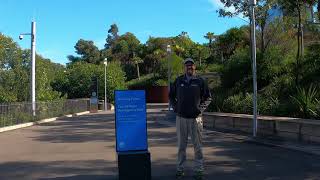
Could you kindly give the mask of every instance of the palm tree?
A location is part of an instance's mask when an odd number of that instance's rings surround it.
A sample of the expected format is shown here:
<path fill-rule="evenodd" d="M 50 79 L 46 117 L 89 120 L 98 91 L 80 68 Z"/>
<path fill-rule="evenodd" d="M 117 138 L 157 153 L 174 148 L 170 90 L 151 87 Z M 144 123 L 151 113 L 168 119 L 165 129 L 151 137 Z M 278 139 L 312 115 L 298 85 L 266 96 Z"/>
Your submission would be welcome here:
<path fill-rule="evenodd" d="M 215 36 L 213 32 L 208 32 L 204 37 L 209 40 L 209 42 L 210 56 L 211 56 L 213 46 L 212 45 L 213 41 L 214 41 L 216 36 Z"/>
<path fill-rule="evenodd" d="M 140 75 L 139 64 L 143 62 L 143 61 L 140 57 L 136 56 L 135 55 L 132 59 L 133 62 L 136 66 L 138 79 L 140 80 Z"/>
<path fill-rule="evenodd" d="M 174 45 L 174 49 L 178 56 L 181 57 L 182 53 L 186 50 L 184 48 L 178 45 Z"/>
<path fill-rule="evenodd" d="M 180 36 L 184 37 L 188 36 L 188 33 L 184 31 L 183 30 L 179 36 L 182 37 Z"/>
<path fill-rule="evenodd" d="M 201 67 L 202 63 L 201 54 L 203 50 L 203 48 L 199 43 L 196 47 L 196 48 L 198 52 L 199 64 Z"/>

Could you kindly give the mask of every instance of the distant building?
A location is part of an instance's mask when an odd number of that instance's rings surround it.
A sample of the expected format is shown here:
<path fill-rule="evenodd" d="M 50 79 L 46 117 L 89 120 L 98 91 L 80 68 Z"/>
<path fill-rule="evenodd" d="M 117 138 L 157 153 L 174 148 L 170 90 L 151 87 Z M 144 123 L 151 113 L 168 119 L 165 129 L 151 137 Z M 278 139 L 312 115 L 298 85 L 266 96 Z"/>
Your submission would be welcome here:
<path fill-rule="evenodd" d="M 307 6 L 306 9 L 306 13 L 307 17 L 306 21 L 309 23 L 316 23 L 316 22 L 318 18 L 314 17 L 318 15 L 314 12 L 314 7 L 310 6 Z"/>
<path fill-rule="evenodd" d="M 268 16 L 267 22 L 271 22 L 278 18 L 279 18 L 283 17 L 283 13 L 282 9 L 278 6 L 275 6 L 271 8 L 268 12 L 269 18 Z"/>
<path fill-rule="evenodd" d="M 305 11 L 307 17 L 306 21 L 309 23 L 320 23 L 319 21 L 318 14 L 319 13 L 315 12 L 315 8 L 312 6 L 306 6 Z M 277 18 L 281 18 L 281 17 L 285 16 L 286 13 L 278 6 L 274 6 L 273 8 L 268 11 L 269 15 L 268 20 L 268 22 L 272 22 L 273 21 Z"/>

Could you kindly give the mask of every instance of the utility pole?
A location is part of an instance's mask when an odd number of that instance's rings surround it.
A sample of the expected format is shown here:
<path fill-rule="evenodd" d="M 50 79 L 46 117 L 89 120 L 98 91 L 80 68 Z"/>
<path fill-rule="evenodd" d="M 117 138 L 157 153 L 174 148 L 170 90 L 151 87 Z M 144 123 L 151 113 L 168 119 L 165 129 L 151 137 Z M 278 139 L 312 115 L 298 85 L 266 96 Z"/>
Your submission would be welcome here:
<path fill-rule="evenodd" d="M 35 71 L 36 62 L 36 58 L 35 60 L 36 54 L 36 22 L 32 22 L 31 37 L 31 47 L 32 65 L 32 78 L 31 76 L 32 82 L 32 104 L 33 116 L 36 116 L 36 95 L 35 88 L 36 84 L 35 83 L 35 75 L 36 69 Z"/>
<path fill-rule="evenodd" d="M 168 64 L 168 93 L 170 92 L 170 88 L 171 76 L 171 63 L 170 59 L 171 53 L 171 46 L 169 45 L 167 45 L 167 50 Z M 170 111 L 170 105 L 171 107 L 170 102 L 170 101 L 169 99 L 168 106 L 168 111 Z"/>
<path fill-rule="evenodd" d="M 23 33 L 19 35 L 19 39 L 21 40 L 23 39 L 23 35 L 30 35 L 31 37 L 31 94 L 32 112 L 33 116 L 36 116 L 36 90 L 35 92 L 36 82 L 35 84 L 36 77 L 35 72 L 36 74 L 36 22 L 32 21 L 31 26 L 31 33 Z"/>
<path fill-rule="evenodd" d="M 105 104 L 104 105 L 105 109 L 103 110 L 107 111 L 107 67 L 108 61 L 107 63 L 107 59 L 106 57 L 104 61 L 105 69 L 105 86 L 104 84 L 105 88 L 104 97 L 105 95 L 104 100 Z"/>
<path fill-rule="evenodd" d="M 250 17 L 251 27 L 251 53 L 252 63 L 253 81 L 253 137 L 256 137 L 257 133 L 258 122 L 257 119 L 257 81 L 256 56 L 256 31 L 255 12 L 256 0 L 251 0 L 250 7 L 250 13 L 251 19 Z"/>

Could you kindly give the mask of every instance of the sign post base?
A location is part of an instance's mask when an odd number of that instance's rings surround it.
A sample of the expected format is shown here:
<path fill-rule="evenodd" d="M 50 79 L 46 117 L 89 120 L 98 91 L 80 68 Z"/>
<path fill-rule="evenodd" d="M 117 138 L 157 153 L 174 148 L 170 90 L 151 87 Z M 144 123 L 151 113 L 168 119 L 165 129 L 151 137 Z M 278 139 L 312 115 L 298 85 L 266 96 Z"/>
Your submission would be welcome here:
<path fill-rule="evenodd" d="M 150 153 L 147 151 L 138 151 L 134 152 L 118 152 L 118 164 L 119 176 L 119 180 L 135 180 L 133 179 L 142 180 L 151 180 L 151 166 Z"/>

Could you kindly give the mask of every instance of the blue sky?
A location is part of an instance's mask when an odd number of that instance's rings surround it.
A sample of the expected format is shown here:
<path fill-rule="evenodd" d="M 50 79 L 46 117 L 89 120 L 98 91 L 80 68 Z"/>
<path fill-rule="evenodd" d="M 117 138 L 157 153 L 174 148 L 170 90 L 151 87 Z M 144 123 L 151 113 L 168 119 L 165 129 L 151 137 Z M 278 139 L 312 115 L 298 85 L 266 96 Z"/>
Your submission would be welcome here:
<path fill-rule="evenodd" d="M 219 18 L 216 11 L 221 5 L 218 0 L 119 0 L 115 1 L 107 0 L 24 0 L 0 0 L 0 32 L 11 37 L 23 48 L 30 48 L 30 38 L 26 37 L 21 42 L 18 38 L 20 33 L 30 32 L 32 19 L 37 22 L 37 53 L 58 63 L 64 64 L 68 61 L 66 56 L 74 54 L 74 44 L 81 38 L 87 40 L 93 40 L 98 47 L 102 48 L 105 42 L 107 35 L 107 31 L 112 23 L 117 23 L 121 34 L 128 32 L 134 33 L 143 44 L 150 36 L 161 37 L 174 36 L 178 35 L 181 31 L 186 31 L 194 41 L 202 43 L 207 41 L 203 37 L 208 31 L 220 34 L 232 27 L 243 25 L 245 22 L 238 18 Z"/>

